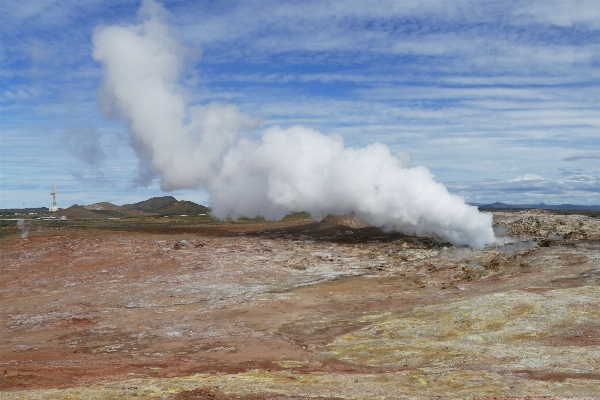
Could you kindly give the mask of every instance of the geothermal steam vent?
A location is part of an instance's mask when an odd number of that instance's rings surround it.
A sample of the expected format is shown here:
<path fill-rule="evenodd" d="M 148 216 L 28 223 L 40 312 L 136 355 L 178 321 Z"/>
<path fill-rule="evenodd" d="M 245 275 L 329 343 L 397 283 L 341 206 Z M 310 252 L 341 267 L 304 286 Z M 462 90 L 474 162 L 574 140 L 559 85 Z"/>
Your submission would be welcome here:
<path fill-rule="evenodd" d="M 142 164 L 149 166 L 159 175 L 163 190 L 206 187 L 210 193 L 213 212 L 216 217 L 262 215 L 268 218 L 280 218 L 292 211 L 305 210 L 317 215 L 355 211 L 371 224 L 418 235 L 436 235 L 456 245 L 468 245 L 479 248 L 494 241 L 491 214 L 482 214 L 474 207 L 466 205 L 462 197 L 450 194 L 425 166 L 408 167 L 405 160 L 392 154 L 385 144 L 375 143 L 362 148 L 345 147 L 342 137 L 325 135 L 315 129 L 298 125 L 287 129 L 277 126 L 265 129 L 260 140 L 251 139 L 246 133 L 257 126 L 258 120 L 240 111 L 235 105 L 214 102 L 207 105 L 188 104 L 180 80 L 185 64 L 186 48 L 178 41 L 172 28 L 161 19 L 162 5 L 147 0 L 139 11 L 143 21 L 137 25 L 118 25 L 98 27 L 93 36 L 93 57 L 104 65 L 103 81 L 98 94 L 99 104 L 106 117 L 118 115 L 128 122 L 135 149 Z"/>

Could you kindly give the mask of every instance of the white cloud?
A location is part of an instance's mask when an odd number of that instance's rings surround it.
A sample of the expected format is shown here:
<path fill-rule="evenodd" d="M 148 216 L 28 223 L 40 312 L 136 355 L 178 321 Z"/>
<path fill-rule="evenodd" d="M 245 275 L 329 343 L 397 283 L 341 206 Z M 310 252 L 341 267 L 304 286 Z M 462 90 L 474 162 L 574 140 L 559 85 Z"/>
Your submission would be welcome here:
<path fill-rule="evenodd" d="M 568 161 L 589 160 L 600 160 L 600 153 L 593 154 L 589 153 L 585 154 L 583 154 L 572 156 L 565 158 L 561 159 L 561 161 Z"/>
<path fill-rule="evenodd" d="M 509 180 L 509 182 L 531 181 L 536 181 L 543 180 L 545 179 L 536 174 L 524 174 L 526 175 L 519 176 L 513 179 Z"/>
<path fill-rule="evenodd" d="M 560 204 L 573 203 L 573 199 L 577 198 L 577 204 L 590 205 L 600 205 L 597 194 L 600 190 L 600 177 L 589 175 L 581 174 L 562 179 L 533 179 L 495 180 L 460 182 L 452 182 L 448 184 L 450 188 L 466 196 L 468 200 L 486 203 L 501 202 L 508 203 L 533 204 L 543 202 L 549 204 Z"/>
<path fill-rule="evenodd" d="M 532 20 L 539 23 L 546 23 L 559 26 L 567 27 L 571 27 L 578 24 L 592 28 L 600 28 L 600 9 L 596 0 L 572 0 L 568 1 L 558 0 L 537 0 L 519 4 L 513 12 L 517 16 L 521 17 L 526 20 Z"/>
<path fill-rule="evenodd" d="M 5 90 L 3 93 L 3 97 L 8 100 L 12 101 L 17 100 L 29 100 L 38 97 L 43 93 L 39 86 L 35 86 L 17 85 L 18 86 L 11 87 L 10 90 Z"/>

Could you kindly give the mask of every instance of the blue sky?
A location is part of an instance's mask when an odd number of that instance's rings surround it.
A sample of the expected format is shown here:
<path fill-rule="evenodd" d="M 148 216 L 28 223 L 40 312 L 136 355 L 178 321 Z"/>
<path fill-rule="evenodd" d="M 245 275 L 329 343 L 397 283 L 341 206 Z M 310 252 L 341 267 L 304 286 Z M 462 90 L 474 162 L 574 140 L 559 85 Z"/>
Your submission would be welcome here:
<path fill-rule="evenodd" d="M 386 144 L 394 151 L 408 151 L 414 165 L 426 165 L 447 188 L 473 202 L 600 204 L 600 6 L 597 1 L 370 1 L 163 1 L 169 21 L 189 50 L 188 68 L 182 82 L 192 103 L 204 104 L 214 100 L 236 104 L 243 111 L 261 119 L 257 135 L 268 126 L 304 124 L 328 134 L 340 133 L 349 146 L 362 146 L 378 141 Z M 207 204 L 208 194 L 203 190 L 160 191 L 158 177 L 145 187 L 139 184 L 138 162 L 124 122 L 105 120 L 96 103 L 96 91 L 102 79 L 102 66 L 92 59 L 91 37 L 97 25 L 136 24 L 139 1 L 0 0 L 0 208 L 50 206 L 52 185 L 57 184 L 59 206 L 107 201 L 121 204 L 163 194 Z"/>

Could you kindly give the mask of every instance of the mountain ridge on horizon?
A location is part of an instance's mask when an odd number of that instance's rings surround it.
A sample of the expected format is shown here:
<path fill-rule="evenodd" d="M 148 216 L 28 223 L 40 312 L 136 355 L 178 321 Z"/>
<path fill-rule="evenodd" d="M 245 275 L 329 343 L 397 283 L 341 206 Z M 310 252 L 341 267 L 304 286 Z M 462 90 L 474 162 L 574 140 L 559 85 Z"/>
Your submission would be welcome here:
<path fill-rule="evenodd" d="M 498 202 L 489 204 L 479 203 L 469 203 L 470 205 L 478 207 L 481 210 L 495 210 L 518 209 L 535 209 L 565 211 L 600 211 L 600 205 L 587 205 L 565 204 L 555 205 L 543 203 L 535 204 L 509 204 Z"/>
<path fill-rule="evenodd" d="M 172 196 L 157 196 L 134 203 L 119 205 L 104 201 L 82 206 L 85 209 L 94 211 L 123 210 L 132 210 L 149 213 L 160 213 L 168 211 L 174 214 L 182 207 L 192 208 L 199 213 L 210 213 L 210 208 L 200 204 L 185 200 L 178 200 Z M 488 203 L 484 203 L 468 202 L 469 205 L 478 207 L 481 210 L 518 210 L 535 209 L 563 211 L 600 211 L 600 205 L 556 204 L 548 204 L 544 203 L 532 204 L 509 204 L 500 202 Z M 12 212 L 16 212 L 24 210 L 42 212 L 48 212 L 48 207 L 28 207 L 24 208 L 12 208 L 0 209 L 0 213 Z"/>

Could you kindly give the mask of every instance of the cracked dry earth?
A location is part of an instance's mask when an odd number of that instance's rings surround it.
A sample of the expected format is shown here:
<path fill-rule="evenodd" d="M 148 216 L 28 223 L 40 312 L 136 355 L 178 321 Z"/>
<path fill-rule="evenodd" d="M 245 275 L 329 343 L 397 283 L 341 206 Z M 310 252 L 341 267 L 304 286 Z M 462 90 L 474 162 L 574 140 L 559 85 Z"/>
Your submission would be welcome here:
<path fill-rule="evenodd" d="M 29 238 L 22 240 L 16 227 L 5 226 L 0 246 L 0 397 L 6 399 L 98 399 L 119 398 L 205 399 L 490 398 L 599 398 L 600 389 L 600 220 L 591 217 L 530 212 L 494 214 L 496 230 L 510 236 L 504 245 L 481 250 L 458 248 L 429 239 L 310 220 L 226 224 L 177 221 L 168 223 L 115 221 L 31 222 Z"/>

